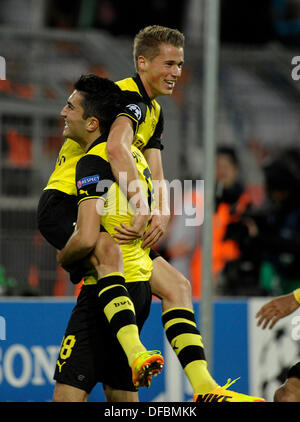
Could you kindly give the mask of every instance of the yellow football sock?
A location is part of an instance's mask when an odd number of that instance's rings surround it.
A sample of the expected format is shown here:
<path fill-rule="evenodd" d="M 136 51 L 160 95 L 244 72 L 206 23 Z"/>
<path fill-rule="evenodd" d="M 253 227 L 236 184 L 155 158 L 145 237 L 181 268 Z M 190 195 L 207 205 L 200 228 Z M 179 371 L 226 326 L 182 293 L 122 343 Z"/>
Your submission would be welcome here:
<path fill-rule="evenodd" d="M 118 273 L 114 273 L 106 276 L 99 280 L 98 284 L 99 290 L 98 296 L 105 315 L 109 323 L 113 333 L 114 333 L 126 355 L 130 366 L 134 358 L 135 353 L 144 351 L 146 350 L 139 337 L 139 333 L 136 321 L 135 310 L 134 305 L 127 290 L 124 277 Z"/>

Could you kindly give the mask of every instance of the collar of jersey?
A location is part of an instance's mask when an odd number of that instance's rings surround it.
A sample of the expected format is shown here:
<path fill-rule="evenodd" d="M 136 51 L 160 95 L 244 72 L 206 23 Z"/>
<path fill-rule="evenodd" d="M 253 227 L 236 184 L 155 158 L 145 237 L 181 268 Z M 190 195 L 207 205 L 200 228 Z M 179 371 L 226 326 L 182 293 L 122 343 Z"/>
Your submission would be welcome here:
<path fill-rule="evenodd" d="M 146 90 L 139 75 L 140 74 L 136 74 L 133 78 L 133 79 L 137 85 L 141 95 L 144 101 L 150 106 L 152 106 L 152 102 L 146 91 Z"/>
<path fill-rule="evenodd" d="M 86 153 L 88 152 L 94 147 L 99 144 L 107 141 L 108 133 L 104 133 L 98 137 L 90 146 L 86 152 Z"/>

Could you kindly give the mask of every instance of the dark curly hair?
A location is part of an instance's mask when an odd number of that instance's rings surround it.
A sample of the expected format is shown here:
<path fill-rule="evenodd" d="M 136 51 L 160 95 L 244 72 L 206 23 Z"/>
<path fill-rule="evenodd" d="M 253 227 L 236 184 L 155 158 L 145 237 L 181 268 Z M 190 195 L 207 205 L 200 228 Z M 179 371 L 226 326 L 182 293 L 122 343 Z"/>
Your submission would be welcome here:
<path fill-rule="evenodd" d="M 81 93 L 83 97 L 82 106 L 84 110 L 83 117 L 85 119 L 92 116 L 96 117 L 99 121 L 101 132 L 108 131 L 112 123 L 123 106 L 125 101 L 123 92 L 114 82 L 109 79 L 98 76 L 94 74 L 85 74 L 87 75 L 82 75 L 74 85 L 74 88 Z"/>

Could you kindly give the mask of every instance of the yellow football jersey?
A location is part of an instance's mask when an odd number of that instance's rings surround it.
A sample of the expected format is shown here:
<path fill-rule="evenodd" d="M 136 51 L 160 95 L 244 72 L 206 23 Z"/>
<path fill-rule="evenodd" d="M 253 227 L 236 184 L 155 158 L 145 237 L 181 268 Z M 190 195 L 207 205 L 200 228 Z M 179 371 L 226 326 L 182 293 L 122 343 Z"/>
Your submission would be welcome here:
<path fill-rule="evenodd" d="M 120 226 L 122 222 L 129 225 L 132 217 L 134 213 L 126 197 L 116 182 L 109 163 L 106 151 L 106 143 L 104 139 L 100 137 L 91 147 L 84 157 L 81 158 L 77 165 L 76 174 L 76 180 L 79 204 L 83 201 L 93 198 L 97 198 L 101 201 L 105 201 L 103 211 L 101 215 L 101 226 L 111 235 L 116 234 L 115 227 Z M 126 282 L 146 281 L 150 279 L 152 270 L 152 261 L 149 257 L 149 249 L 141 249 L 142 239 L 137 239 L 127 244 L 121 245 L 124 264 L 124 269 Z M 142 153 L 135 146 L 131 146 L 131 150 L 136 163 L 140 180 L 144 191 L 148 198 L 151 209 L 155 209 L 155 204 L 151 174 L 146 161 Z M 87 278 L 84 284 L 92 284 L 91 278 Z"/>
<path fill-rule="evenodd" d="M 48 181 L 47 185 L 43 190 L 51 189 L 55 189 L 63 192 L 70 195 L 76 195 L 77 191 L 75 181 L 75 173 L 76 165 L 79 159 L 84 155 L 84 151 L 79 144 L 71 139 L 66 139 L 60 150 L 56 163 L 55 168 Z"/>
<path fill-rule="evenodd" d="M 147 94 L 143 85 L 138 75 L 133 78 L 128 78 L 115 82 L 124 91 L 136 92 L 140 95 L 141 99 L 146 106 L 146 109 L 144 113 L 142 103 L 137 102 L 137 103 L 127 105 L 125 112 L 129 110 L 134 113 L 140 118 L 138 128 L 134 137 L 133 144 L 142 151 L 146 147 L 149 141 L 154 143 L 161 148 L 161 140 L 163 121 L 161 107 L 159 103 L 155 99 L 151 101 Z M 151 145 L 151 147 L 156 147 L 158 146 Z"/>
<path fill-rule="evenodd" d="M 127 105 L 119 115 L 125 115 L 133 121 L 135 133 L 133 144 L 141 150 L 148 148 L 157 148 L 162 149 L 161 139 L 163 128 L 163 116 L 161 108 L 156 100 L 150 100 L 146 92 L 138 75 L 133 78 L 129 78 L 116 82 L 123 91 L 128 91 L 137 93 L 137 99 L 132 103 Z M 76 195 L 75 176 L 75 168 L 78 161 L 84 153 L 80 145 L 71 139 L 66 139 L 59 153 L 55 168 L 51 175 L 46 187 L 43 189 L 56 189 L 71 195 Z"/>

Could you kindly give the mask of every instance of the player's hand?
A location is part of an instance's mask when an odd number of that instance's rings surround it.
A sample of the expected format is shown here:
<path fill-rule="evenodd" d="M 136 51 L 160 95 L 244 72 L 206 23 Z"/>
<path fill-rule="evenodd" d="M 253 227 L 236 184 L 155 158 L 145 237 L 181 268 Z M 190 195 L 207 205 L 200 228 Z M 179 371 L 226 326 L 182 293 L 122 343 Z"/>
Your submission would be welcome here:
<path fill-rule="evenodd" d="M 149 220 L 150 224 L 143 236 L 143 239 L 142 248 L 146 249 L 155 245 L 163 235 L 165 233 L 169 220 L 169 215 L 163 215 L 159 213 L 154 213 Z"/>
<path fill-rule="evenodd" d="M 262 325 L 262 329 L 265 329 L 269 324 L 269 330 L 276 324 L 278 320 L 290 314 L 296 310 L 299 306 L 299 305 L 294 296 L 292 292 L 291 294 L 280 296 L 272 300 L 266 304 L 256 313 L 256 318 L 258 318 L 257 327 Z"/>
<path fill-rule="evenodd" d="M 121 227 L 115 227 L 116 233 L 112 237 L 117 240 L 119 244 L 125 244 L 137 239 L 142 239 L 147 224 L 149 219 L 149 214 L 140 213 L 132 217 L 131 221 L 129 226 L 124 223 L 121 223 Z"/>

